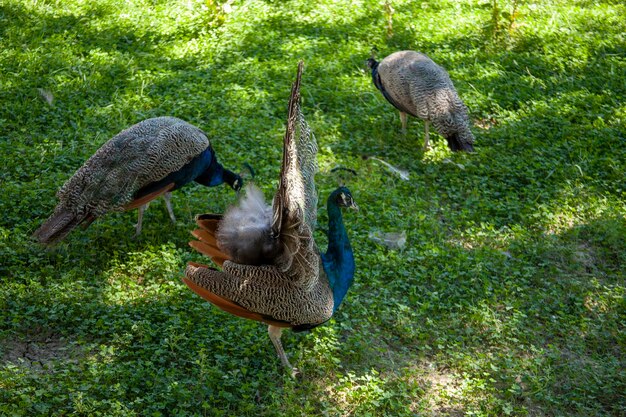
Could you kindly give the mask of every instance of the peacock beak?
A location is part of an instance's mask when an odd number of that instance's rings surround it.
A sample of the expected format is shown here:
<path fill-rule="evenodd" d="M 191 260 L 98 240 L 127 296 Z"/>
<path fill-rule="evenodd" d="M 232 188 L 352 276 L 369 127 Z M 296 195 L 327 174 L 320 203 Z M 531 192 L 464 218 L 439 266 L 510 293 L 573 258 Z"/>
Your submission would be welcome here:
<path fill-rule="evenodd" d="M 241 177 L 239 177 L 233 182 L 232 186 L 233 190 L 238 191 L 236 192 L 240 191 L 241 188 L 243 184 L 243 181 Z"/>

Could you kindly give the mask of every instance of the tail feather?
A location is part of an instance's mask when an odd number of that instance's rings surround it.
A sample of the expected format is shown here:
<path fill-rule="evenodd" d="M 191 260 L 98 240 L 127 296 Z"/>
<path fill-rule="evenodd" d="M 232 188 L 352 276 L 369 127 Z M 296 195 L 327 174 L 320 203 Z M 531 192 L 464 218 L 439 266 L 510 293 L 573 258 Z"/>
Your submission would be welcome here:
<path fill-rule="evenodd" d="M 214 263 L 221 267 L 226 260 L 229 260 L 227 256 L 222 253 L 219 249 L 213 246 L 202 241 L 190 241 L 189 245 L 196 250 L 204 255 L 209 257 Z"/>
<path fill-rule="evenodd" d="M 213 247 L 218 248 L 217 240 L 214 233 L 208 230 L 202 229 L 197 229 L 193 231 L 192 230 L 192 235 L 196 237 L 196 238 Z"/>
<path fill-rule="evenodd" d="M 219 223 L 221 220 L 221 215 L 217 218 L 205 218 L 208 216 L 219 216 L 217 215 L 208 215 L 204 214 L 197 217 L 196 219 L 196 223 L 198 226 L 214 235 L 216 234 Z"/>
<path fill-rule="evenodd" d="M 190 246 L 199 252 L 209 257 L 216 264 L 221 267 L 226 260 L 230 260 L 228 256 L 222 252 L 218 245 L 216 237 L 217 229 L 219 223 L 222 217 L 221 215 L 205 214 L 197 216 L 196 221 L 197 225 L 201 228 L 192 231 L 192 235 L 199 240 L 189 242 Z"/>
<path fill-rule="evenodd" d="M 54 213 L 33 233 L 33 237 L 38 240 L 41 244 L 47 245 L 51 245 L 60 241 L 68 235 L 71 231 L 88 217 L 87 215 L 79 215 L 65 208 L 61 207 L 56 209 Z M 94 219 L 90 219 L 87 225 L 91 223 Z"/>

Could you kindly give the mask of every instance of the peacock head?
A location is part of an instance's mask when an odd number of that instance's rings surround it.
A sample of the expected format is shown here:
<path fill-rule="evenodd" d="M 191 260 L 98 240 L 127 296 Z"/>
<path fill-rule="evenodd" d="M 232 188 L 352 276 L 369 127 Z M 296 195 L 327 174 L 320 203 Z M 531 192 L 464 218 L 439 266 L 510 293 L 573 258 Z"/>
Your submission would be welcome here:
<path fill-rule="evenodd" d="M 330 199 L 332 201 L 339 207 L 350 208 L 358 211 L 358 207 L 354 200 L 350 191 L 347 187 L 343 186 L 338 188 L 331 194 Z"/>
<path fill-rule="evenodd" d="M 241 176 L 237 174 L 231 186 L 233 190 L 238 191 L 242 188 L 243 184 L 243 180 Z"/>
<path fill-rule="evenodd" d="M 242 187 L 244 183 L 242 176 L 224 168 L 222 174 L 220 183 L 225 182 L 234 190 L 238 192 Z"/>
<path fill-rule="evenodd" d="M 247 180 L 251 178 L 251 179 L 255 179 L 255 172 L 251 165 L 247 161 L 244 165 L 244 169 L 238 174 L 232 173 L 233 175 L 231 181 L 233 182 L 228 182 L 235 191 L 239 192 L 242 187 Z"/>
<path fill-rule="evenodd" d="M 375 69 L 378 65 L 380 63 L 373 58 L 368 58 L 366 62 L 369 69 Z"/>

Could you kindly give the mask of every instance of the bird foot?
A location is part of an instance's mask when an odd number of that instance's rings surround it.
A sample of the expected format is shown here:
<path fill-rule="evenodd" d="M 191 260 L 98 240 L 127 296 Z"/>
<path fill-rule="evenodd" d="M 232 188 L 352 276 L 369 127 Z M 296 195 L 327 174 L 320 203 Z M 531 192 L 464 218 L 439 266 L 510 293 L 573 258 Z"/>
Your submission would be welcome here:
<path fill-rule="evenodd" d="M 291 377 L 294 379 L 301 379 L 303 376 L 302 372 L 297 368 L 295 367 L 294 366 L 291 370 Z"/>
<path fill-rule="evenodd" d="M 142 229 L 142 224 L 140 223 L 138 223 L 134 225 L 135 227 L 135 232 L 133 236 L 133 239 L 138 239 L 141 233 Z"/>

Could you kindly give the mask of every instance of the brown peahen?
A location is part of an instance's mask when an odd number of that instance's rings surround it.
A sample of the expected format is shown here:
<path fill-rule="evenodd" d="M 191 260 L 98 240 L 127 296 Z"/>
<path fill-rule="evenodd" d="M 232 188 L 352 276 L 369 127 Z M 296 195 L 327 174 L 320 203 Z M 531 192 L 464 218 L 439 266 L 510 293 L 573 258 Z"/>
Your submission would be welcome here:
<path fill-rule="evenodd" d="M 191 246 L 209 257 L 221 267 L 222 271 L 194 263 L 189 263 L 183 281 L 197 294 L 229 313 L 268 324 L 269 335 L 283 364 L 295 375 L 298 371 L 290 365 L 281 343 L 281 334 L 284 328 L 300 331 L 309 330 L 329 320 L 342 301 L 353 281 L 355 266 L 353 254 L 342 217 L 341 207 L 357 208 L 348 188 L 341 187 L 332 192 L 327 202 L 329 220 L 327 252 L 321 255 L 313 237 L 316 222 L 317 196 L 314 181 L 317 164 L 316 160 L 317 144 L 302 115 L 299 103 L 302 65 L 301 61 L 289 102 L 286 133 L 284 137 L 282 166 L 279 185 L 271 207 L 265 203 L 262 192 L 250 184 L 238 206 L 232 207 L 223 215 L 200 215 L 197 219 L 198 229 L 192 233 L 200 240 L 190 242 Z"/>
<path fill-rule="evenodd" d="M 429 124 L 432 123 L 437 132 L 446 138 L 450 149 L 454 151 L 473 151 L 474 136 L 471 131 L 467 108 L 459 97 L 446 70 L 437 64 L 424 54 L 412 51 L 399 51 L 391 54 L 378 63 L 373 57 L 367 61 L 372 73 L 373 82 L 387 100 L 400 111 L 403 134 L 406 132 L 407 114 L 425 120 L 425 136 L 424 149 L 429 149 Z"/>
<path fill-rule="evenodd" d="M 172 117 L 158 117 L 142 121 L 119 133 L 103 145 L 58 191 L 59 202 L 51 216 L 33 235 L 42 244 L 53 244 L 63 239 L 72 229 L 81 224 L 86 227 L 99 217 L 109 212 L 139 208 L 136 235 L 141 231 L 143 212 L 149 202 L 163 194 L 171 221 L 176 221 L 168 198 L 171 192 L 193 181 L 206 186 L 215 186 L 225 182 L 238 191 L 243 183 L 240 176 L 224 168 L 218 161 L 207 136 L 202 130 L 180 119 Z"/>

